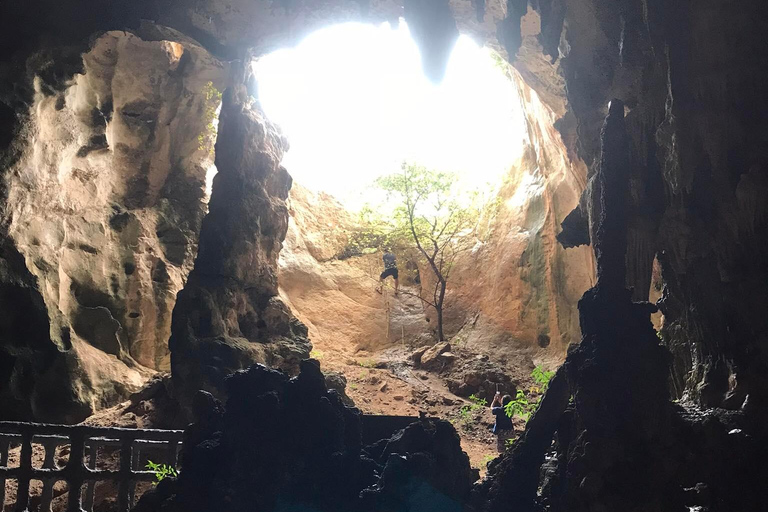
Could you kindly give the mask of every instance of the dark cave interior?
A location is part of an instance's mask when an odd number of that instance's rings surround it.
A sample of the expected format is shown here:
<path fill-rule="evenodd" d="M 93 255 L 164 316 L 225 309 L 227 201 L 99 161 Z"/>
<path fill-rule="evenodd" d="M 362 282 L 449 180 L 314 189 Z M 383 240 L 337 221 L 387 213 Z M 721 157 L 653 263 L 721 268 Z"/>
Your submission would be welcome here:
<path fill-rule="evenodd" d="M 76 424 L 97 410 L 130 399 L 132 409 L 151 397 L 158 412 L 154 428 L 185 428 L 180 477 L 165 479 L 138 500 L 136 511 L 534 511 L 764 511 L 768 374 L 768 93 L 761 80 L 768 75 L 768 48 L 762 35 L 768 12 L 765 2 L 626 0 L 402 0 L 330 0 L 70 1 L 39 0 L 0 4 L 0 161 L 2 170 L 0 244 L 0 421 Z M 381 22 L 405 17 L 430 78 L 439 81 L 456 38 L 463 32 L 499 50 L 556 118 L 554 125 L 568 158 L 586 168 L 577 207 L 557 221 L 558 251 L 589 245 L 594 252 L 597 282 L 577 302 L 581 342 L 561 345 L 564 360 L 514 446 L 489 463 L 486 476 L 479 481 L 452 423 L 426 416 L 373 442 L 364 432 L 368 419 L 332 386 L 312 354 L 311 332 L 278 293 L 278 258 L 289 228 L 290 173 L 280 163 L 290 144 L 250 98 L 257 86 L 249 64 L 254 57 L 293 44 L 319 27 L 349 21 Z M 209 83 L 224 92 L 215 145 L 206 138 Z M 661 299 L 649 302 L 655 259 L 661 265 Z M 205 170 L 214 161 L 218 171 L 209 201 L 204 199 Z M 151 371 L 167 366 L 171 373 L 139 390 Z M 657 332 L 650 317 L 659 310 L 665 319 Z M 6 454 L 0 460 L 4 499 L 6 475 Z"/>

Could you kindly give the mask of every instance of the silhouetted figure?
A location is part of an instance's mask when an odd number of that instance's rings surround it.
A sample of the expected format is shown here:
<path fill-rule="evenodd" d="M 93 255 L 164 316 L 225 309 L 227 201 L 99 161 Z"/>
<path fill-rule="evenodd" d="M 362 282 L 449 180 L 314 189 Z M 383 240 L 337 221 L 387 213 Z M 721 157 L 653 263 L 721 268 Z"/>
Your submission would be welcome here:
<path fill-rule="evenodd" d="M 393 277 L 395 285 L 395 295 L 398 295 L 399 285 L 399 273 L 395 256 L 388 248 L 382 258 L 384 263 L 385 269 L 380 275 L 379 284 L 378 288 L 375 290 L 379 293 L 382 293 L 384 279 L 390 276 Z"/>
<path fill-rule="evenodd" d="M 502 454 L 505 450 L 507 440 L 514 438 L 514 428 L 511 417 L 507 416 L 506 407 L 512 400 L 511 395 L 506 395 L 502 396 L 500 392 L 497 391 L 491 404 L 491 410 L 495 417 L 496 417 L 493 432 L 497 437 L 497 451 Z"/>

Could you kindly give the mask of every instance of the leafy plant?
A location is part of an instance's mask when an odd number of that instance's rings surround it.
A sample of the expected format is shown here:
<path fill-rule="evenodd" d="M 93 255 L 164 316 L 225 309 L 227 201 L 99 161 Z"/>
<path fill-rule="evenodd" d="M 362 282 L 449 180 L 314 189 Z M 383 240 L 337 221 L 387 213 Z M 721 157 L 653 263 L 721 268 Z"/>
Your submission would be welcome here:
<path fill-rule="evenodd" d="M 517 438 L 509 438 L 511 439 L 506 439 L 504 443 L 506 449 L 511 449 L 515 443 L 516 439 Z"/>
<path fill-rule="evenodd" d="M 552 371 L 546 371 L 540 366 L 536 366 L 534 370 L 532 371 L 531 376 L 538 385 L 538 391 L 542 393 L 546 392 L 550 381 L 556 372 Z"/>
<path fill-rule="evenodd" d="M 310 358 L 317 359 L 315 360 L 320 360 L 323 358 L 324 354 L 322 351 L 318 350 L 312 350 L 310 353 Z"/>
<path fill-rule="evenodd" d="M 469 421 L 472 417 L 474 412 L 480 409 L 487 407 L 487 401 L 473 394 L 469 396 L 470 404 L 466 404 L 461 407 L 459 412 L 461 419 L 465 422 Z"/>
<path fill-rule="evenodd" d="M 437 320 L 437 335 L 440 341 L 445 339 L 443 324 L 443 312 L 448 280 L 458 254 L 472 247 L 483 208 L 479 203 L 480 194 L 468 194 L 459 188 L 458 177 L 454 174 L 429 169 L 424 166 L 403 162 L 400 172 L 378 178 L 375 184 L 398 202 L 392 217 L 392 232 L 394 237 L 400 239 L 406 236 L 415 247 L 434 277 L 434 285 L 430 290 L 419 297 L 425 304 L 435 309 Z"/>
<path fill-rule="evenodd" d="M 369 359 L 366 360 L 358 361 L 358 365 L 362 367 L 371 369 L 376 368 L 376 361 Z"/>
<path fill-rule="evenodd" d="M 175 477 L 179 476 L 176 470 L 173 466 L 166 464 L 159 464 L 149 460 L 145 466 L 147 470 L 154 472 L 156 479 L 156 483 L 161 481 L 167 477 Z"/>
<path fill-rule="evenodd" d="M 198 135 L 198 149 L 203 150 L 207 150 L 212 156 L 214 148 L 216 127 L 218 119 L 218 110 L 222 100 L 222 93 L 218 91 L 212 82 L 207 82 L 201 92 L 203 99 L 203 111 L 202 116 L 205 123 L 205 130 Z"/>
<path fill-rule="evenodd" d="M 482 460 L 481 461 L 481 467 L 487 467 L 487 465 L 497 457 L 497 456 L 493 454 L 489 454 L 485 456 L 484 456 Z"/>
<path fill-rule="evenodd" d="M 535 411 L 538 402 L 530 402 L 522 390 L 517 390 L 516 396 L 514 399 L 504 406 L 506 415 L 511 418 L 517 415 L 527 421 L 533 411 Z"/>

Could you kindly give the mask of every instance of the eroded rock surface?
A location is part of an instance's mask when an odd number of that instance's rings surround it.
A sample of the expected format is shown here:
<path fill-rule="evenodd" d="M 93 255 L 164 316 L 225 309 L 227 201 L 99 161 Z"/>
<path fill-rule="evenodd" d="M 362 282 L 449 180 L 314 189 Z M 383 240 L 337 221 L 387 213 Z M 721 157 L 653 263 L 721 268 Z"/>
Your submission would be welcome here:
<path fill-rule="evenodd" d="M 450 423 L 436 420 L 418 421 L 391 437 L 367 447 L 362 446 L 360 412 L 345 406 L 335 391 L 328 391 L 317 361 L 309 360 L 301 363 L 301 373 L 292 380 L 280 372 L 258 365 L 233 375 L 226 381 L 229 399 L 225 409 L 209 395 L 200 395 L 196 401 L 200 421 L 187 429 L 182 473 L 178 479 L 163 481 L 154 491 L 144 495 L 136 508 L 137 512 L 164 511 L 182 511 L 313 510 L 333 512 L 410 510 L 429 511 L 460 511 L 478 474 L 469 467 L 469 459 L 461 450 L 458 436 Z"/>
<path fill-rule="evenodd" d="M 478 242 L 471 250 L 459 255 L 453 267 L 446 298 L 445 329 L 449 336 L 458 336 L 464 345 L 480 352 L 490 352 L 497 358 L 508 352 L 510 346 L 553 360 L 562 360 L 566 347 L 580 339 L 576 305 L 581 294 L 594 283 L 594 260 L 590 250 L 582 248 L 564 250 L 556 240 L 560 224 L 578 202 L 585 183 L 587 170 L 582 161 L 571 154 L 567 142 L 556 128 L 558 116 L 522 78 L 516 70 L 507 70 L 511 88 L 515 88 L 520 98 L 520 111 L 523 137 L 517 159 L 506 175 L 498 193 L 496 206 L 489 214 Z M 420 273 L 425 290 L 431 290 L 431 271 L 425 267 Z"/>
<path fill-rule="evenodd" d="M 217 175 L 214 179 L 208 214 L 203 221 L 197 258 L 186 285 L 179 294 L 173 314 L 172 333 L 170 341 L 172 373 L 178 397 L 187 407 L 197 389 L 204 389 L 220 396 L 226 375 L 259 362 L 295 373 L 299 361 L 308 357 L 311 346 L 307 338 L 307 328 L 297 320 L 278 296 L 277 277 L 277 259 L 289 225 L 286 202 L 292 179 L 280 163 L 288 143 L 258 109 L 252 108 L 242 87 L 227 90 L 222 107 L 216 150 Z"/>
<path fill-rule="evenodd" d="M 204 178 L 211 161 L 213 115 L 218 105 L 217 89 L 223 88 L 224 66 L 198 45 L 172 31 L 163 32 L 166 37 L 179 36 L 177 40 L 145 40 L 127 32 L 109 32 L 99 37 L 82 57 L 82 69 L 60 93 L 45 89 L 40 79 L 27 124 L 17 145 L 21 148 L 18 161 L 6 177 L 7 202 L 3 212 L 8 223 L 8 234 L 30 274 L 24 285 L 37 297 L 39 342 L 29 350 L 15 350 L 25 333 L 20 325 L 3 331 L 0 353 L 12 357 L 10 372 L 1 374 L 0 393 L 19 405 L 29 401 L 26 413 L 38 419 L 75 422 L 97 408 L 109 405 L 138 389 L 154 369 L 169 368 L 167 341 L 176 292 L 182 287 L 196 252 L 197 237 L 205 210 Z"/>

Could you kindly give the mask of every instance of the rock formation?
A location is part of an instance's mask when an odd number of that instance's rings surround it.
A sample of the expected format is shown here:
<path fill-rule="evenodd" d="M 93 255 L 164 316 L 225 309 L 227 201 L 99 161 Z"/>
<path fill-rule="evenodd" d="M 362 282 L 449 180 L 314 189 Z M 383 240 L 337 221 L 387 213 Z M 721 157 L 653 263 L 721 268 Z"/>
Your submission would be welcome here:
<path fill-rule="evenodd" d="M 17 143 L 18 159 L 6 176 L 7 200 L 4 210 L 8 233 L 18 263 L 29 270 L 23 282 L 15 285 L 9 272 L 5 294 L 9 298 L 29 294 L 22 308 L 36 310 L 35 326 L 14 324 L 11 318 L 2 335 L 9 348 L 0 352 L 11 358 L 2 374 L 0 393 L 4 409 L 18 406 L 21 417 L 31 415 L 39 419 L 75 421 L 139 388 L 152 369 L 169 368 L 166 340 L 170 333 L 171 311 L 193 261 L 200 224 L 205 212 L 204 184 L 215 134 L 211 125 L 218 103 L 216 88 L 223 88 L 224 66 L 200 46 L 173 32 L 146 32 L 145 38 L 122 32 L 109 32 L 97 38 L 82 58 L 82 71 L 72 77 L 61 91 L 50 91 L 42 79 L 37 79 L 34 100 Z M 35 338 L 31 351 L 25 350 L 20 336 Z"/>
<path fill-rule="evenodd" d="M 294 184 L 289 197 L 290 219 L 284 248 L 280 253 L 278 279 L 281 296 L 301 320 L 308 326 L 310 337 L 322 351 L 329 348 L 351 355 L 360 350 L 379 350 L 404 341 L 409 343 L 423 335 L 429 340 L 428 325 L 424 319 L 424 311 L 419 298 L 404 295 L 399 298 L 377 294 L 375 290 L 381 270 L 381 254 L 342 257 L 356 224 L 355 218 L 334 199 L 326 194 L 315 194 L 305 189 L 299 184 Z"/>
<path fill-rule="evenodd" d="M 519 112 L 523 126 L 520 156 L 505 176 L 493 209 L 488 213 L 480 243 L 457 258 L 446 298 L 446 331 L 452 335 L 457 333 L 465 345 L 476 350 L 502 354 L 512 346 L 532 352 L 540 352 L 554 359 L 562 358 L 568 345 L 580 341 L 576 305 L 579 298 L 594 282 L 594 262 L 591 252 L 583 248 L 566 250 L 555 241 L 560 225 L 573 207 L 577 205 L 586 181 L 586 169 L 582 162 L 569 156 L 569 150 L 555 127 L 557 115 L 521 77 L 519 72 L 509 67 L 508 77 L 520 100 Z M 419 273 L 428 288 L 431 275 L 428 268 Z"/>
<path fill-rule="evenodd" d="M 551 510 L 763 510 L 768 317 L 766 191 L 768 93 L 762 83 L 768 67 L 764 2 L 628 0 L 559 0 L 480 2 L 434 0 L 443 28 L 449 9 L 459 29 L 504 50 L 524 80 L 553 111 L 568 157 L 585 161 L 590 181 L 575 213 L 564 218 L 563 245 L 594 243 L 603 261 L 603 282 L 580 301 L 584 340 L 559 371 L 518 446 L 493 466 L 490 479 L 476 493 L 480 510 L 549 506 Z M 232 61 L 290 44 L 313 29 L 333 21 L 393 19 L 404 12 L 400 1 L 221 1 L 43 1 L 0 3 L 0 76 L 3 222 L 0 226 L 0 343 L 0 397 L 3 416 L 75 421 L 141 376 L 135 358 L 158 362 L 158 351 L 125 341 L 133 305 L 125 274 L 119 240 L 143 228 L 149 281 L 141 299 L 156 308 L 168 304 L 162 294 L 180 283 L 194 237 L 181 221 L 195 223 L 203 195 L 175 211 L 182 217 L 165 244 L 157 229 L 169 212 L 159 206 L 163 198 L 196 196 L 185 192 L 163 195 L 179 160 L 155 154 L 149 136 L 163 131 L 155 116 L 185 115 L 185 102 L 172 112 L 115 96 L 111 105 L 95 99 L 96 75 L 81 79 L 92 37 L 117 37 L 116 49 L 131 47 L 126 63 L 140 55 L 167 80 L 151 83 L 144 67 L 129 76 L 138 92 L 182 79 L 173 70 L 177 43 L 192 57 L 192 46 L 176 37 L 132 37 L 103 31 L 139 27 L 140 19 L 151 19 L 197 39 L 209 52 Z M 229 136 L 221 140 L 217 158 L 226 168 L 219 188 L 236 200 L 215 206 L 198 267 L 181 297 L 174 325 L 174 364 L 189 385 L 219 386 L 223 376 L 216 365 L 199 366 L 209 347 L 228 370 L 261 356 L 276 338 L 298 342 L 294 356 L 306 351 L 301 329 L 275 299 L 274 264 L 286 217 L 282 209 L 288 180 L 264 145 L 222 154 L 243 132 L 274 149 L 281 144 L 260 115 L 232 97 L 226 112 Z M 248 407 L 231 388 L 229 416 L 190 430 L 189 476 L 159 487 L 214 510 L 227 506 L 225 488 L 237 499 L 278 499 L 252 482 L 278 482 L 282 499 L 305 495 L 326 507 L 329 495 L 355 504 L 361 484 L 338 483 L 348 458 L 363 466 L 340 406 L 314 377 L 290 381 L 259 368 L 251 376 L 273 381 L 269 386 L 243 385 Z M 324 428 L 297 432 L 274 445 L 305 448 L 268 462 L 309 461 L 326 470 L 322 487 L 295 467 L 288 472 L 265 471 L 258 450 L 237 454 L 242 440 L 254 440 L 255 424 L 274 434 L 268 419 L 281 419 L 288 390 L 301 390 Z M 435 455 L 407 457 L 378 487 L 384 494 L 370 503 L 391 509 L 385 490 L 427 481 L 438 491 L 447 483 L 433 480 Z M 654 258 L 660 263 L 663 280 L 661 338 L 669 360 L 652 330 L 646 303 Z M 125 146 L 137 160 L 116 177 L 102 159 L 119 148 L 109 140 L 112 127 L 134 127 Z M 189 158 L 204 122 L 187 118 L 180 128 L 181 157 Z M 601 154 L 622 162 L 620 191 L 602 176 Z M 238 230 L 229 217 L 239 209 L 250 216 L 259 211 L 259 222 Z M 217 246 L 217 226 L 244 238 Z M 671 404 L 664 382 L 668 373 L 683 401 Z M 139 327 L 155 335 L 164 324 L 157 316 Z M 207 487 L 190 488 L 203 481 L 201 468 L 218 470 Z M 192 176 L 196 193 L 202 180 L 195 165 L 182 170 Z M 88 165 L 69 166 L 73 161 L 104 165 L 88 180 Z M 267 415 L 249 416 L 254 395 Z M 241 252 L 248 244 L 256 249 L 253 267 Z M 244 179 L 244 169 L 256 169 L 264 181 Z M 451 40 L 448 29 L 421 43 Z M 253 209 L 244 206 L 242 193 L 253 193 Z M 47 224 L 38 227 L 25 213 L 32 211 Z M 69 183 L 59 202 L 55 183 Z M 625 154 L 610 141 L 613 136 L 624 140 Z M 608 126 L 601 139 L 601 128 L 613 98 Z M 414 494 L 393 491 L 395 503 Z M 80 119 L 79 105 L 96 106 Z M 110 93 L 123 63 L 116 62 Z M 92 63 L 111 69 L 106 58 Z M 399 483 L 388 477 L 410 475 Z"/>
<path fill-rule="evenodd" d="M 297 371 L 299 361 L 308 357 L 311 346 L 307 338 L 307 330 L 277 296 L 277 260 L 288 226 L 288 211 L 285 203 L 292 181 L 286 170 L 279 165 L 288 143 L 257 109 L 251 107 L 243 86 L 229 89 L 224 96 L 216 145 L 216 162 L 218 173 L 214 179 L 208 214 L 203 221 L 197 258 L 186 285 L 179 294 L 174 312 L 170 342 L 172 373 L 178 397 L 186 406 L 197 389 L 204 389 L 217 394 L 223 389 L 224 377 L 257 362 L 290 371 Z"/>
<path fill-rule="evenodd" d="M 225 409 L 209 395 L 201 391 L 195 401 L 199 422 L 187 428 L 182 473 L 178 480 L 163 481 L 156 490 L 144 496 L 136 508 L 137 512 L 178 511 L 314 510 L 336 512 L 401 510 L 438 511 L 458 511 L 467 499 L 477 472 L 469 467 L 469 458 L 461 451 L 458 435 L 448 422 L 433 420 L 418 421 L 392 436 L 367 447 L 362 446 L 360 412 L 343 405 L 340 396 L 325 387 L 324 378 L 315 360 L 301 362 L 301 373 L 292 380 L 280 372 L 257 365 L 227 378 L 228 401 Z"/>

